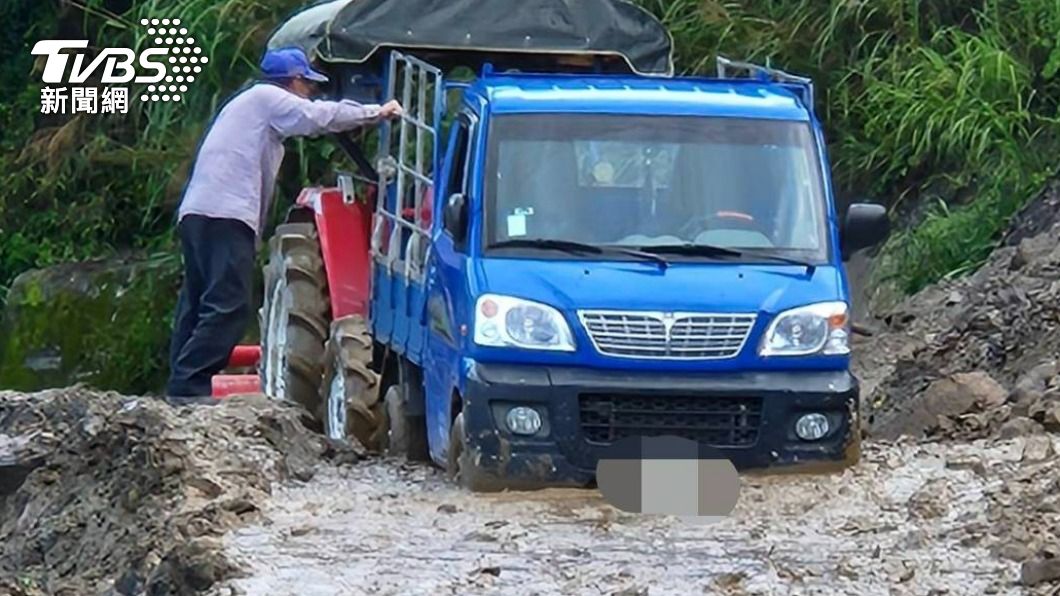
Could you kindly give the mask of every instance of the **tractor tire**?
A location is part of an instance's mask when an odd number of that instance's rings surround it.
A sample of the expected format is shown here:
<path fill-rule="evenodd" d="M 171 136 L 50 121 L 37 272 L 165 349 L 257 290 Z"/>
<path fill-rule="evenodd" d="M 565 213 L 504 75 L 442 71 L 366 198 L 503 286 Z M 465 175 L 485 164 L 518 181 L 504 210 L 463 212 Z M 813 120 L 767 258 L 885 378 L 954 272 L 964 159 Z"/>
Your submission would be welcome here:
<path fill-rule="evenodd" d="M 497 492 L 507 488 L 504 483 L 481 468 L 467 447 L 467 440 L 463 415 L 461 411 L 451 425 L 447 459 L 447 472 L 450 479 L 460 486 L 472 492 Z"/>
<path fill-rule="evenodd" d="M 270 259 L 264 270 L 265 284 L 264 304 L 260 313 L 262 358 L 261 371 L 263 391 L 272 398 L 299 404 L 311 413 L 320 412 L 322 399 L 319 389 L 323 371 L 324 352 L 330 308 L 324 267 L 316 230 L 312 224 L 286 224 L 278 227 L 270 243 Z"/>
<path fill-rule="evenodd" d="M 386 451 L 388 455 L 403 457 L 412 462 L 426 462 L 430 460 L 425 420 L 424 416 L 415 416 L 407 414 L 405 399 L 400 385 L 392 385 L 387 391 L 383 400 L 386 412 L 387 432 Z"/>
<path fill-rule="evenodd" d="M 267 358 L 270 339 L 269 334 L 270 327 L 268 318 L 272 308 L 271 304 L 274 291 L 279 278 L 283 276 L 283 268 L 284 259 L 277 256 L 277 244 L 283 235 L 292 233 L 300 235 L 311 236 L 315 231 L 305 224 L 284 224 L 277 227 L 269 242 L 269 258 L 263 269 L 263 278 L 264 284 L 262 305 L 258 312 L 258 321 L 260 333 L 260 343 L 262 359 L 258 369 L 263 392 L 271 395 L 271 379 L 267 376 L 272 372 L 267 369 Z"/>
<path fill-rule="evenodd" d="M 330 336 L 326 344 L 324 361 L 325 367 L 320 393 L 324 396 L 318 415 L 324 422 L 324 432 L 330 438 L 341 441 L 356 439 L 368 452 L 381 453 L 385 447 L 387 432 L 385 409 L 379 395 L 380 375 L 372 369 L 373 357 L 373 344 L 365 319 L 358 315 L 340 318 L 332 322 Z"/>

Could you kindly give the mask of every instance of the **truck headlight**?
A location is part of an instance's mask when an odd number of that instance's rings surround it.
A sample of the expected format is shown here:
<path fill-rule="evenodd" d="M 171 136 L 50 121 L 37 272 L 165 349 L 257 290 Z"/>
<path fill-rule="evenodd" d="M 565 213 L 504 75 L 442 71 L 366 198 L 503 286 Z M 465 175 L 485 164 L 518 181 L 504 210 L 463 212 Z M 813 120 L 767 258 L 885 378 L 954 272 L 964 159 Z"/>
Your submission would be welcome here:
<path fill-rule="evenodd" d="M 575 347 L 570 327 L 560 312 L 551 306 L 508 296 L 488 294 L 480 297 L 476 303 L 474 334 L 475 344 L 494 347 L 514 347 L 545 350 L 574 351 Z"/>
<path fill-rule="evenodd" d="M 761 356 L 802 356 L 818 354 L 831 355 L 846 355 L 850 353 L 848 308 L 845 302 L 825 302 L 801 307 L 782 312 L 776 317 L 767 330 L 760 351 Z"/>

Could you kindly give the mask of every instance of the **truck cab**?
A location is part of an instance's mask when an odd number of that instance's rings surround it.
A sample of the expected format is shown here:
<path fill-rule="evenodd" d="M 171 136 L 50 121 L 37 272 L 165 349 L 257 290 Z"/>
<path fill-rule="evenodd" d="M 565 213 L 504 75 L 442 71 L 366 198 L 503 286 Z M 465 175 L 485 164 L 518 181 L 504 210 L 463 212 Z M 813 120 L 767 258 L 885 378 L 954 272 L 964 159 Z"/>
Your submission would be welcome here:
<path fill-rule="evenodd" d="M 473 476 L 586 483 L 607 446 L 626 437 L 672 434 L 718 447 L 739 469 L 856 460 L 859 386 L 850 372 L 850 299 L 842 262 L 845 254 L 879 238 L 881 211 L 856 205 L 846 227 L 837 215 L 821 128 L 803 94 L 786 85 L 755 79 L 671 79 L 505 74 L 486 74 L 465 90 L 446 155 L 427 289 L 428 328 L 425 382 L 432 459 L 444 464 L 466 449 Z"/>
<path fill-rule="evenodd" d="M 398 122 L 382 125 L 374 162 L 350 137 L 338 139 L 361 172 L 362 189 L 344 175 L 337 188 L 307 188 L 272 239 L 262 316 L 262 385 L 266 394 L 305 405 L 329 437 L 444 466 L 457 481 L 474 490 L 591 484 L 598 462 L 616 442 L 638 437 L 676 436 L 719 451 L 739 469 L 846 466 L 859 457 L 858 384 L 850 369 L 851 299 L 842 262 L 854 252 L 881 241 L 889 228 L 883 207 L 859 203 L 837 211 L 821 124 L 815 115 L 812 81 L 773 69 L 719 58 L 715 77 L 674 77 L 669 34 L 649 13 L 621 0 L 531 0 L 535 7 L 570 25 L 541 36 L 540 22 L 485 0 L 457 0 L 448 11 L 416 10 L 416 2 L 334 0 L 304 11 L 275 33 L 269 46 L 302 45 L 334 72 L 333 96 L 369 101 L 399 100 L 407 111 Z M 471 77 L 454 78 L 454 67 L 471 64 Z"/>

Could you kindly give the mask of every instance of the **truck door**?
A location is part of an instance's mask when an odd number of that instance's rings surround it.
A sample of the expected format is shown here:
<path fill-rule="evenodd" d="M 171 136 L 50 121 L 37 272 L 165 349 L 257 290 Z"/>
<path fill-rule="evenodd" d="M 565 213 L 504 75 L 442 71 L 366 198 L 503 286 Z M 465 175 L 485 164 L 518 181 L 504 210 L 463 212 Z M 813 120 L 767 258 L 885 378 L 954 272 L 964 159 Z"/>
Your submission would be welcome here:
<path fill-rule="evenodd" d="M 473 115 L 462 111 L 454 121 L 447 148 L 445 161 L 435 197 L 434 241 L 427 274 L 427 342 L 424 367 L 428 437 L 432 459 L 444 464 L 447 451 L 452 399 L 460 378 L 461 348 L 465 339 L 461 325 L 471 325 L 469 298 L 467 294 L 467 229 L 460 230 L 445 216 L 446 206 L 453 196 L 462 196 L 470 213 L 468 170 L 472 159 L 476 121 Z"/>

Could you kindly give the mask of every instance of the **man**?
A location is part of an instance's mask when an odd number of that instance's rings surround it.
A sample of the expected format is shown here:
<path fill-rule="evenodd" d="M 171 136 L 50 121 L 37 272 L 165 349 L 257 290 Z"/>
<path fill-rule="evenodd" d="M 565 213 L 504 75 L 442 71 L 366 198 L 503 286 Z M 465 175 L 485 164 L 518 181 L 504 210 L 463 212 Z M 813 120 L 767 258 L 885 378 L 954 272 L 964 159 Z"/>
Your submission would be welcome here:
<path fill-rule="evenodd" d="M 168 399 L 175 404 L 211 403 L 211 377 L 223 369 L 233 348 L 243 335 L 250 308 L 250 289 L 257 245 L 269 209 L 287 138 L 345 131 L 402 115 L 402 108 L 395 100 L 383 105 L 363 105 L 350 101 L 314 101 L 310 99 L 327 77 L 313 69 L 304 51 L 289 47 L 267 52 L 260 66 L 265 79 L 233 97 L 219 113 L 201 145 L 178 214 L 178 231 L 182 247 L 185 275 L 178 302 L 171 345 Z"/>

